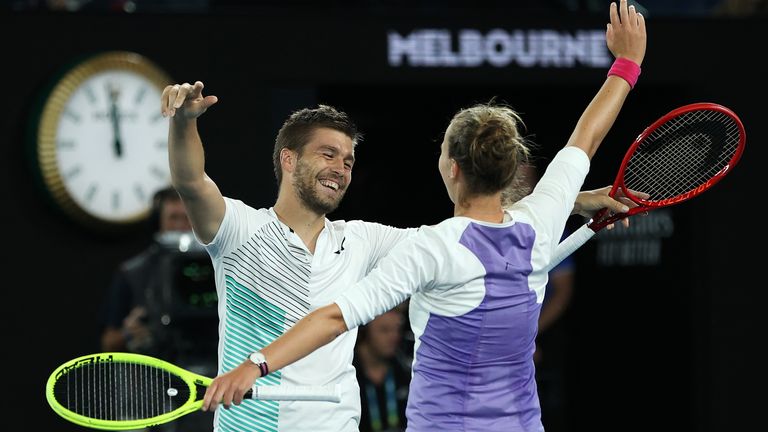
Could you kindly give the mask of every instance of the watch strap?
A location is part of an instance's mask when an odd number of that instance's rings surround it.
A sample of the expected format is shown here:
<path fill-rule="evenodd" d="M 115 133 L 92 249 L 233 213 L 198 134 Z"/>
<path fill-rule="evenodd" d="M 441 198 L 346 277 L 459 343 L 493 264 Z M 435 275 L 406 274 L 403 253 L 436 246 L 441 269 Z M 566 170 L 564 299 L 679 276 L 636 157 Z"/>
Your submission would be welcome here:
<path fill-rule="evenodd" d="M 262 353 L 257 351 L 249 355 L 249 360 L 253 363 L 259 367 L 260 372 L 260 376 L 263 377 L 269 374 L 269 370 L 268 365 L 265 358 Z"/>
<path fill-rule="evenodd" d="M 263 363 L 258 364 L 259 370 L 260 368 L 261 377 L 268 375 L 269 371 L 268 366 L 266 362 L 261 362 Z"/>

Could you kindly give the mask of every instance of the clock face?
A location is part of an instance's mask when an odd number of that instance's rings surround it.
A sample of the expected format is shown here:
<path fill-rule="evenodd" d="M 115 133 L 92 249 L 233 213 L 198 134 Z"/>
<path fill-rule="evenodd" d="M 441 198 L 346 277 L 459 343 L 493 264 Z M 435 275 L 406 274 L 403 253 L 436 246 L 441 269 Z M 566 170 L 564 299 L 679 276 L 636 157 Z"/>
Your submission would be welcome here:
<path fill-rule="evenodd" d="M 160 99 L 162 90 L 170 80 L 154 66 L 136 54 L 126 53 L 106 53 L 82 63 L 58 82 L 44 108 L 39 125 L 37 145 L 39 162 L 46 187 L 63 210 L 79 220 L 109 225 L 130 224 L 144 219 L 150 213 L 152 193 L 171 184 L 167 148 L 168 130 L 167 123 L 160 113 Z"/>
<path fill-rule="evenodd" d="M 73 93 L 65 104 L 56 134 L 56 162 L 64 184 L 76 204 L 98 218 L 118 220 L 136 219 L 146 211 L 153 192 L 168 185 L 170 181 L 167 147 L 168 127 L 159 110 L 161 91 L 144 77 L 131 71 L 111 70 L 97 73 L 84 81 Z"/>

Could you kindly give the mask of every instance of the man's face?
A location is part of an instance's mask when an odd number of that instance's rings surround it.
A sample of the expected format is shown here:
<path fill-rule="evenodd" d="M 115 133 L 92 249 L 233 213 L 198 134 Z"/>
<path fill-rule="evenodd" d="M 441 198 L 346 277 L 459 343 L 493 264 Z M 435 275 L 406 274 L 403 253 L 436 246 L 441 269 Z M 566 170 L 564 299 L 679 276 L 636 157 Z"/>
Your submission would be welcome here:
<path fill-rule="evenodd" d="M 160 215 L 160 232 L 171 231 L 188 231 L 192 229 L 188 217 L 185 206 L 181 200 L 167 200 L 162 205 Z"/>
<path fill-rule="evenodd" d="M 309 209 L 319 214 L 325 214 L 330 213 L 338 207 L 351 181 L 351 172 L 354 161 L 354 147 L 352 139 L 343 133 L 330 128 L 319 128 L 314 131 L 310 140 L 297 157 L 296 165 L 293 175 L 293 185 L 299 197 Z"/>
<path fill-rule="evenodd" d="M 393 310 L 379 316 L 366 325 L 366 333 L 368 345 L 373 353 L 380 358 L 392 358 L 395 354 L 401 342 L 401 328 L 403 320 L 401 313 L 397 311 Z"/>

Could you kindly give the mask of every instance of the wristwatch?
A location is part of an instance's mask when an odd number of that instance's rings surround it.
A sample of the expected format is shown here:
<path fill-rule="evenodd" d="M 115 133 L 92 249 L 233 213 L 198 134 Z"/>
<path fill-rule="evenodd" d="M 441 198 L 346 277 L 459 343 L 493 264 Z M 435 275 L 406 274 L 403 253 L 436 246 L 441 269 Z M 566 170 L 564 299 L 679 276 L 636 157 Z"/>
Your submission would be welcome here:
<path fill-rule="evenodd" d="M 259 367 L 260 371 L 262 377 L 266 376 L 269 372 L 266 359 L 261 351 L 257 351 L 250 354 L 248 358 L 252 363 Z"/>

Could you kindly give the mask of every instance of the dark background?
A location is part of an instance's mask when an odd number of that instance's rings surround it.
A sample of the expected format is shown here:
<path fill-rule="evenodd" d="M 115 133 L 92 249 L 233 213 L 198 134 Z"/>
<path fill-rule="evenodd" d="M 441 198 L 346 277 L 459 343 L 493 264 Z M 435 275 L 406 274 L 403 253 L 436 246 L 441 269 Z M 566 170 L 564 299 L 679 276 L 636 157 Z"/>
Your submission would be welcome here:
<path fill-rule="evenodd" d="M 2 12 L 1 16 L 3 112 L 0 134 L 0 180 L 5 186 L 2 219 L 7 267 L 4 302 L 6 399 L 9 420 L 21 412 L 23 430 L 70 431 L 80 429 L 55 415 L 45 402 L 44 387 L 50 371 L 70 358 L 98 351 L 97 313 L 115 264 L 144 247 L 148 238 L 141 233 L 110 235 L 88 231 L 54 210 L 34 181 L 25 134 L 41 91 L 74 57 L 103 50 L 131 50 L 143 54 L 167 70 L 177 82 L 203 80 L 209 93 L 221 99 L 198 123 L 206 146 L 207 169 L 225 195 L 236 197 L 253 206 L 271 206 L 276 194 L 270 154 L 278 127 L 291 110 L 322 102 L 348 111 L 366 136 L 358 149 L 354 180 L 345 200 L 332 218 L 373 220 L 402 227 L 433 223 L 451 215 L 452 208 L 436 170 L 439 142 L 450 117 L 458 108 L 496 96 L 521 111 L 544 164 L 566 141 L 576 120 L 605 77 L 605 69 L 479 68 L 470 69 L 392 68 L 386 64 L 386 31 L 394 29 L 405 33 L 416 28 L 512 28 L 603 29 L 608 18 L 602 14 L 526 11 L 498 7 L 473 9 L 299 8 L 249 8 L 233 6 L 204 14 Z M 573 430 L 642 430 L 717 431 L 756 430 L 763 421 L 765 397 L 764 313 L 765 282 L 760 282 L 764 237 L 757 211 L 762 205 L 760 162 L 766 160 L 765 91 L 764 55 L 768 34 L 766 18 L 650 16 L 648 50 L 641 79 L 593 163 L 585 188 L 610 184 L 626 147 L 649 123 L 679 105 L 703 101 L 719 102 L 739 114 L 749 134 L 746 151 L 736 170 L 705 195 L 670 209 L 676 232 L 662 240 L 661 260 L 657 265 L 605 266 L 596 262 L 594 241 L 579 251 L 576 296 L 568 318 L 568 404 Z"/>

